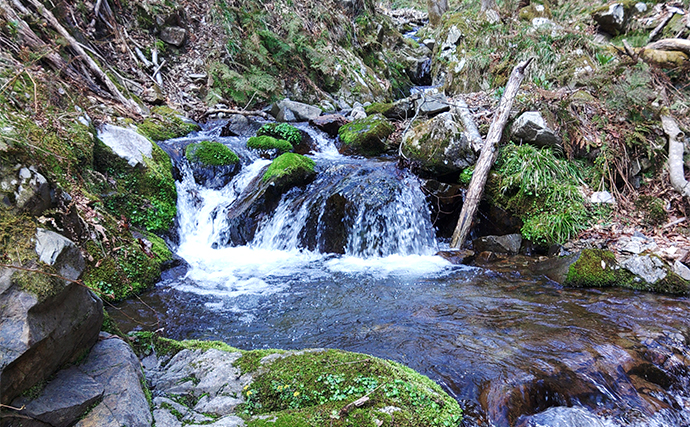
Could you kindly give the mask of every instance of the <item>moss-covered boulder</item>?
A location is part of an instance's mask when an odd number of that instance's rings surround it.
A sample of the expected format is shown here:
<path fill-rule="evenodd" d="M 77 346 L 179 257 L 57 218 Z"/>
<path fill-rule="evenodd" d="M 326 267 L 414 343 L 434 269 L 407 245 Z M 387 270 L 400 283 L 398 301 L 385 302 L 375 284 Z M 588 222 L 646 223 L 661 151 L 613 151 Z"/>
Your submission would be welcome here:
<path fill-rule="evenodd" d="M 248 139 L 247 146 L 249 148 L 258 150 L 264 153 L 272 154 L 273 153 L 281 154 L 292 151 L 293 147 L 291 143 L 285 140 L 276 138 L 266 135 L 259 136 L 255 136 Z"/>
<path fill-rule="evenodd" d="M 126 138 L 118 145 L 114 145 L 112 133 L 122 133 L 124 128 L 104 127 L 99 133 L 99 137 L 94 146 L 94 169 L 115 179 L 101 184 L 100 190 L 106 206 L 112 213 L 127 218 L 133 225 L 152 232 L 163 233 L 168 231 L 176 214 L 176 203 L 177 195 L 172 173 L 172 164 L 168 155 L 154 143 L 149 143 L 146 149 L 140 149 L 140 145 L 131 150 L 127 149 L 124 155 L 120 147 L 128 148 Z"/>
<path fill-rule="evenodd" d="M 381 114 L 375 114 L 365 118 L 355 120 L 350 123 L 343 126 L 339 129 L 338 136 L 341 144 L 340 151 L 344 154 L 358 154 L 368 156 L 376 156 L 382 154 L 387 148 L 386 142 L 388 137 L 393 133 L 394 129 L 393 125 Z"/>
<path fill-rule="evenodd" d="M 187 135 L 191 132 L 201 130 L 197 124 L 184 121 L 175 111 L 167 107 L 162 106 L 152 108 L 152 115 L 139 124 L 137 129 L 143 135 L 154 141 L 162 141 Z"/>
<path fill-rule="evenodd" d="M 564 286 L 583 287 L 618 287 L 678 295 L 690 295 L 690 283 L 674 273 L 672 268 L 655 255 L 648 254 L 629 257 L 619 263 L 614 253 L 606 250 L 592 249 L 585 249 L 579 255 L 569 259 L 570 264 L 567 268 L 567 272 L 563 281 Z"/>
<path fill-rule="evenodd" d="M 239 157 L 229 148 L 221 143 L 213 141 L 202 141 L 198 143 L 189 144 L 185 150 L 185 156 L 192 166 L 193 170 L 193 176 L 197 184 L 210 188 L 218 189 L 223 187 L 228 184 L 241 168 Z"/>
<path fill-rule="evenodd" d="M 156 337 L 150 333 L 137 333 L 134 344 L 141 357 L 155 355 L 162 362 L 174 359 L 173 367 L 168 372 L 165 363 L 149 364 L 146 373 L 155 394 L 163 398 L 156 400 L 156 412 L 160 415 L 165 412 L 174 417 L 192 419 L 199 412 L 211 413 L 223 419 L 241 418 L 247 426 L 373 426 L 377 425 L 428 426 L 456 426 L 460 424 L 463 412 L 458 403 L 428 378 L 400 364 L 363 354 L 321 349 L 297 351 L 267 350 L 242 351 L 219 342 L 187 341 L 175 341 Z"/>
<path fill-rule="evenodd" d="M 592 13 L 592 18 L 598 25 L 600 30 L 615 36 L 626 32 L 629 20 L 632 14 L 632 11 L 636 2 L 634 1 L 622 1 L 609 3 L 596 9 Z"/>
<path fill-rule="evenodd" d="M 286 153 L 279 156 L 273 161 L 264 174 L 262 180 L 264 183 L 268 183 L 281 191 L 281 192 L 295 186 L 302 185 L 308 182 L 314 178 L 316 174 L 314 169 L 315 161 L 305 156 L 294 153 Z"/>
<path fill-rule="evenodd" d="M 266 123 L 257 131 L 256 136 L 269 136 L 277 139 L 286 141 L 291 144 L 294 151 L 299 154 L 308 154 L 312 149 L 313 142 L 307 133 L 300 130 L 294 126 L 287 123 Z"/>
<path fill-rule="evenodd" d="M 477 157 L 473 150 L 469 139 L 466 134 L 461 120 L 452 112 L 447 112 L 439 115 L 427 121 L 419 123 L 413 127 L 403 136 L 402 147 L 402 154 L 409 160 L 415 163 L 421 172 L 434 176 L 440 176 L 449 174 L 458 173 L 476 162 Z"/>

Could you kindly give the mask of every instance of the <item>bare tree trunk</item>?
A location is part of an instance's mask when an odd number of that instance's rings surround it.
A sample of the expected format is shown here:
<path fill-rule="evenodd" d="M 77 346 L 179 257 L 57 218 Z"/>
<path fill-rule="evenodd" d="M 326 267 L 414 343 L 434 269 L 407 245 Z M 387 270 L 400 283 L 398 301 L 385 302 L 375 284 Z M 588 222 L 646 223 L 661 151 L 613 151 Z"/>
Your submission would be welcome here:
<path fill-rule="evenodd" d="M 682 195 L 690 199 L 690 184 L 685 178 L 683 161 L 684 145 L 683 139 L 685 134 L 679 128 L 674 118 L 667 115 L 662 115 L 661 118 L 663 128 L 669 139 L 669 152 L 668 161 L 670 180 L 672 187 Z"/>
<path fill-rule="evenodd" d="M 501 139 L 504 128 L 507 122 L 514 99 L 524 78 L 524 71 L 533 58 L 520 63 L 513 69 L 486 138 L 485 142 L 475 167 L 465 200 L 451 241 L 451 247 L 459 248 L 464 244 L 476 214 L 477 208 L 483 194 L 488 175 L 498 153 L 497 146 Z"/>
<path fill-rule="evenodd" d="M 448 0 L 426 0 L 427 8 L 430 22 L 433 28 L 439 26 L 441 22 L 442 16 L 448 9 Z"/>

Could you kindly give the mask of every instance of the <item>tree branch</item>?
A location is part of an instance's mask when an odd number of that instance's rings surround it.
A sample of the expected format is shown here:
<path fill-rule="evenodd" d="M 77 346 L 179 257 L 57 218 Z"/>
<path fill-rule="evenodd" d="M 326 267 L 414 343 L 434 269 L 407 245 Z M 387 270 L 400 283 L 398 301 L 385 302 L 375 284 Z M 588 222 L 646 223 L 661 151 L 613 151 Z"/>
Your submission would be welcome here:
<path fill-rule="evenodd" d="M 669 139 L 669 152 L 668 161 L 670 180 L 672 187 L 682 195 L 690 199 L 690 183 L 685 179 L 683 161 L 684 145 L 683 140 L 684 134 L 679 128 L 674 118 L 669 115 L 662 115 L 661 118 L 663 128 Z"/>

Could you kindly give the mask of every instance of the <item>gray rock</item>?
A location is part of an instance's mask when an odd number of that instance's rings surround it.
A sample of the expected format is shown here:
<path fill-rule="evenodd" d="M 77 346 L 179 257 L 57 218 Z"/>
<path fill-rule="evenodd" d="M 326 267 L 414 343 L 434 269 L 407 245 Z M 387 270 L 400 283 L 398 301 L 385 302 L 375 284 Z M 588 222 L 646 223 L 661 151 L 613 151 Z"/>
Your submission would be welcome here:
<path fill-rule="evenodd" d="M 60 371 L 46 386 L 37 398 L 27 403 L 20 400 L 13 402 L 13 406 L 18 407 L 26 405 L 25 410 L 20 413 L 42 421 L 56 427 L 66 427 L 73 424 L 82 414 L 103 396 L 104 387 L 74 367 Z"/>
<path fill-rule="evenodd" d="M 647 255 L 642 256 L 634 255 L 621 263 L 621 266 L 630 272 L 646 281 L 648 284 L 654 284 L 663 279 L 667 276 L 667 271 L 664 262 L 655 256 Z"/>
<path fill-rule="evenodd" d="M 160 35 L 161 40 L 169 44 L 173 45 L 177 47 L 181 47 L 184 43 L 187 35 L 187 31 L 183 28 L 175 26 L 170 26 L 162 29 Z"/>
<path fill-rule="evenodd" d="M 513 255 L 519 253 L 522 242 L 522 238 L 520 234 L 508 234 L 510 235 L 498 236 L 486 236 L 473 240 L 473 247 L 475 252 L 489 252 L 509 254 Z"/>
<path fill-rule="evenodd" d="M 594 192 L 590 198 L 590 202 L 596 204 L 616 204 L 615 198 L 607 191 L 603 191 L 599 192 Z"/>
<path fill-rule="evenodd" d="M 94 347 L 85 362 L 78 368 L 83 372 L 105 387 L 103 400 L 99 406 L 104 406 L 108 410 L 93 411 L 82 420 L 87 425 L 99 425 L 100 421 L 97 417 L 103 416 L 107 422 L 113 416 L 119 424 L 131 427 L 149 427 L 152 422 L 152 417 L 147 400 L 142 389 L 142 384 L 144 379 L 139 361 L 129 346 L 119 338 L 102 332 L 101 339 Z"/>
<path fill-rule="evenodd" d="M 514 121 L 511 127 L 511 135 L 514 142 L 527 143 L 540 147 L 555 147 L 561 145 L 561 138 L 551 129 L 547 125 L 540 113 L 535 111 L 524 113 Z"/>
<path fill-rule="evenodd" d="M 434 116 L 440 113 L 449 111 L 451 107 L 446 96 L 442 94 L 435 94 L 422 97 L 416 101 L 416 105 L 420 113 L 429 116 Z"/>
<path fill-rule="evenodd" d="M 321 115 L 321 109 L 317 107 L 291 100 L 287 98 L 272 105 L 271 113 L 276 119 L 276 120 L 281 122 L 304 121 L 312 120 Z"/>
<path fill-rule="evenodd" d="M 41 261 L 49 265 L 54 265 L 57 269 L 59 274 L 69 279 L 76 280 L 81 274 L 85 268 L 85 261 L 78 247 L 72 241 L 61 235 L 52 231 L 39 228 L 36 234 L 36 251 Z"/>
<path fill-rule="evenodd" d="M 123 425 L 107 405 L 102 402 L 98 405 L 81 420 L 74 427 L 122 427 Z"/>
<path fill-rule="evenodd" d="M 153 411 L 153 415 L 155 422 L 156 427 L 182 427 L 182 422 L 177 419 L 169 410 L 163 409 L 157 409 Z"/>
<path fill-rule="evenodd" d="M 127 161 L 130 166 L 135 167 L 139 165 L 145 166 L 144 161 L 144 157 L 151 158 L 152 154 L 153 146 L 150 140 L 132 129 L 105 124 L 98 131 L 98 138 L 117 155 Z"/>
<path fill-rule="evenodd" d="M 624 5 L 620 3 L 613 3 L 608 5 L 608 8 L 605 7 L 595 12 L 591 15 L 601 30 L 614 36 L 625 32 L 628 18 Z"/>
<path fill-rule="evenodd" d="M 351 121 L 361 119 L 363 119 L 367 117 L 367 115 L 363 106 L 361 105 L 356 105 L 352 110 L 348 116 L 348 119 Z"/>
<path fill-rule="evenodd" d="M 679 276 L 685 280 L 690 282 L 690 268 L 681 262 L 677 260 L 676 260 L 674 264 L 674 272 Z"/>
<path fill-rule="evenodd" d="M 218 415 L 224 415 L 233 413 L 235 408 L 240 404 L 244 402 L 244 399 L 240 399 L 227 396 L 217 396 L 211 400 L 208 396 L 203 396 L 194 408 L 195 411 L 203 413 Z"/>
<path fill-rule="evenodd" d="M 23 290 L 12 278 L 16 271 L 8 269 L 0 269 L 0 389 L 2 402 L 10 402 L 23 391 L 46 379 L 56 371 L 60 366 L 73 361 L 93 345 L 97 338 L 103 319 L 102 302 L 88 289 L 75 283 L 62 281 L 52 281 L 45 293 L 35 294 Z M 79 271 L 79 268 L 72 266 L 72 271 Z"/>
<path fill-rule="evenodd" d="M 427 38 L 422 41 L 422 44 L 426 46 L 429 50 L 433 51 L 434 48 L 436 44 L 436 40 L 432 38 Z"/>
<path fill-rule="evenodd" d="M 639 2 L 635 4 L 635 12 L 638 14 L 642 14 L 646 12 L 647 12 L 648 8 L 646 4 L 643 2 Z"/>
<path fill-rule="evenodd" d="M 643 235 L 637 235 L 637 234 L 627 238 L 623 238 L 619 239 L 617 246 L 619 251 L 624 252 L 635 254 L 639 254 L 645 251 L 657 249 L 657 246 L 653 239 L 648 238 Z"/>
<path fill-rule="evenodd" d="M 4 167 L 0 166 L 0 199 L 5 207 L 21 212 L 25 212 L 35 216 L 41 215 L 43 211 L 50 208 L 53 204 L 50 185 L 44 176 L 40 174 L 34 166 L 25 167 L 19 164 L 14 167 Z"/>

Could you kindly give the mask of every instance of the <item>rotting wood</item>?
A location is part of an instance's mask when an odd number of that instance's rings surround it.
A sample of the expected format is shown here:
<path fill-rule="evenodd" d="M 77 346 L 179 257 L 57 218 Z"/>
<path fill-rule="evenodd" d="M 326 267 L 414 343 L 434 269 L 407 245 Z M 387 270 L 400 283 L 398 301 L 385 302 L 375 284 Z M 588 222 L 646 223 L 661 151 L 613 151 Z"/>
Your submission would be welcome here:
<path fill-rule="evenodd" d="M 521 62 L 513 69 L 493 120 L 474 170 L 468 190 L 451 242 L 451 247 L 460 248 L 464 243 L 468 235 L 477 210 L 478 205 L 482 197 L 489 172 L 497 156 L 497 146 L 501 139 L 515 97 L 524 78 L 525 69 L 532 62 L 533 57 Z"/>
<path fill-rule="evenodd" d="M 42 4 L 37 0 L 29 0 L 43 18 L 63 37 L 64 37 L 80 58 L 85 62 L 89 69 L 105 86 L 110 94 L 118 101 L 122 104 L 131 108 L 138 110 L 137 106 L 123 95 L 111 80 L 102 70 L 98 65 L 84 50 L 69 32 L 62 26 L 54 15 Z"/>
<path fill-rule="evenodd" d="M 669 139 L 669 153 L 668 157 L 669 175 L 670 181 L 673 188 L 682 195 L 690 199 L 690 184 L 685 178 L 683 161 L 684 145 L 683 141 L 684 135 L 674 118 L 669 115 L 663 114 L 661 117 L 662 126 Z"/>

